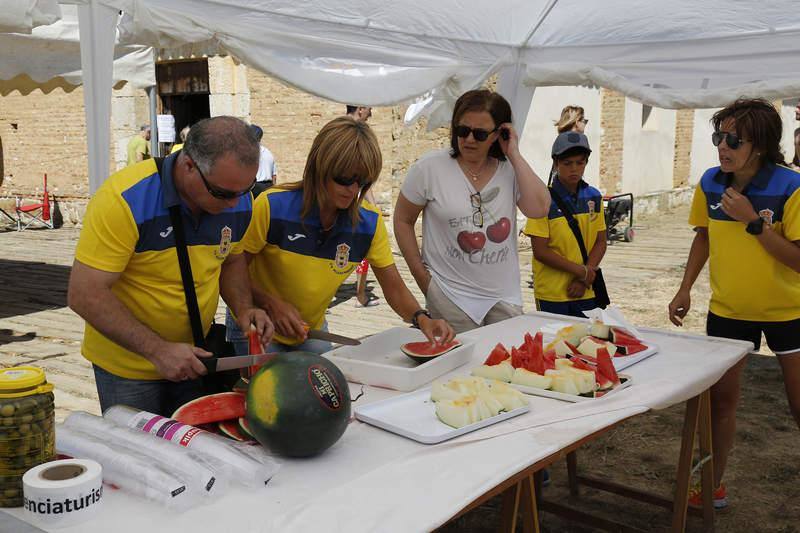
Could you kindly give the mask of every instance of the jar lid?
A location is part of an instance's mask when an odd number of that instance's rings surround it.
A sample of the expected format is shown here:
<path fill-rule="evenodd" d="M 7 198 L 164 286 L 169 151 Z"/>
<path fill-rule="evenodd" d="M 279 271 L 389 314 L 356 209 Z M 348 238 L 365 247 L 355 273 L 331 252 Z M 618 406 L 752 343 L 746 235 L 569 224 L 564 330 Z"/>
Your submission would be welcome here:
<path fill-rule="evenodd" d="M 0 369 L 0 397 L 5 398 L 10 398 L 21 397 L 51 391 L 53 386 L 46 382 L 45 373 L 41 368 L 30 366 L 20 366 Z"/>

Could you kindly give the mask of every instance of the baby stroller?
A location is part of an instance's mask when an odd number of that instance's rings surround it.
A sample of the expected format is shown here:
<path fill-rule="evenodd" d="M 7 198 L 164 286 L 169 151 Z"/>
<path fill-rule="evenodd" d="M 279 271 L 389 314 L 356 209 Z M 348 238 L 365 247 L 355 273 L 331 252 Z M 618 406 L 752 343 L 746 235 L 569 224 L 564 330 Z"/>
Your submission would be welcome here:
<path fill-rule="evenodd" d="M 634 237 L 633 220 L 633 197 L 632 193 L 626 193 L 612 196 L 604 196 L 603 200 L 604 206 L 604 213 L 607 230 L 607 239 L 609 244 L 613 244 L 616 241 L 632 242 Z M 620 227 L 624 223 L 626 227 Z"/>

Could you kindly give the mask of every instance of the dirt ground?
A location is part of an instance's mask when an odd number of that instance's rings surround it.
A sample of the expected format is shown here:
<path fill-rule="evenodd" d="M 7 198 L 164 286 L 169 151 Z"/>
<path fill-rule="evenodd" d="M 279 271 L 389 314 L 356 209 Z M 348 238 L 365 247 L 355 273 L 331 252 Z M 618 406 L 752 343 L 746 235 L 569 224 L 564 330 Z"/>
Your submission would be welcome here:
<path fill-rule="evenodd" d="M 800 433 L 789 412 L 778 361 L 762 347 L 762 353 L 749 356 L 744 376 L 735 447 L 729 459 L 725 479 L 728 490 L 729 508 L 715 512 L 717 532 L 800 532 Z M 608 263 L 604 269 L 612 300 L 635 324 L 673 329 L 667 318 L 666 308 L 681 280 L 692 233 L 684 224 L 686 212 L 683 208 L 657 217 L 646 217 L 637 222 L 637 230 L 645 243 L 619 243 L 610 248 Z M 683 404 L 668 409 L 637 416 L 583 448 L 578 454 L 579 472 L 595 477 L 607 477 L 616 482 L 669 497 L 673 491 L 684 411 Z M 668 531 L 671 517 L 669 511 L 582 486 L 579 499 L 569 497 L 565 461 L 550 466 L 552 482 L 542 493 L 544 499 L 570 505 L 590 513 L 652 532 Z M 664 241 L 664 252 L 677 262 L 654 277 L 620 276 L 612 269 L 620 264 L 619 256 L 643 246 L 655 245 L 653 237 Z M 499 497 L 443 528 L 445 532 L 487 532 L 496 530 L 500 507 Z M 703 333 L 709 295 L 707 272 L 703 272 L 692 293 L 692 310 L 685 323 L 686 330 Z M 549 513 L 540 513 L 542 532 L 585 533 L 596 529 L 570 523 Z M 702 531 L 702 518 L 689 517 L 687 531 Z M 631 254 L 630 262 L 636 262 L 635 254 Z"/>

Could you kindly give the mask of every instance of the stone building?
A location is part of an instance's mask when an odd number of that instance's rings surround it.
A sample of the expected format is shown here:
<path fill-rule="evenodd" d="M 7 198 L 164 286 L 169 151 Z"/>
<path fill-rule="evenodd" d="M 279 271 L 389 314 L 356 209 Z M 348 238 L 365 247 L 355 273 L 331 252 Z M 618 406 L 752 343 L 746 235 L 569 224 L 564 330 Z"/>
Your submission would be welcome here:
<path fill-rule="evenodd" d="M 565 104 L 583 105 L 589 122 L 587 132 L 594 151 L 587 172 L 587 178 L 607 193 L 631 192 L 644 200 L 639 204 L 650 210 L 686 200 L 690 189 L 705 168 L 716 164 L 708 120 L 713 110 L 672 111 L 647 107 L 610 90 L 579 87 L 549 87 L 536 90 L 521 145 L 535 170 L 545 177 L 550 167 L 549 151 L 556 132 L 553 123 Z M 278 182 L 300 180 L 307 152 L 316 133 L 327 121 L 344 113 L 344 106 L 309 95 L 223 56 L 180 61 L 164 55 L 157 65 L 159 113 L 168 111 L 176 117 L 176 129 L 206 116 L 233 115 L 264 128 L 263 144 L 273 152 L 278 166 Z M 88 197 L 87 154 L 82 89 L 67 93 L 60 89 L 44 95 L 38 91 L 24 97 L 16 93 L 0 98 L 0 156 L 4 162 L 0 190 L 0 207 L 7 206 L 17 196 L 34 199 L 41 194 L 42 174 L 48 173 L 49 188 L 58 200 L 67 223 L 79 223 Z M 428 150 L 448 145 L 447 130 L 441 128 L 428 133 L 423 122 L 406 128 L 403 124 L 405 106 L 374 108 L 371 123 L 380 141 L 384 158 L 382 177 L 376 187 L 378 202 L 389 210 L 410 164 Z M 146 93 L 126 86 L 113 92 L 111 135 L 111 171 L 125 165 L 127 143 L 140 124 L 149 122 L 150 104 Z M 793 151 L 791 132 L 795 129 L 793 102 L 785 101 L 781 107 L 786 124 L 784 136 L 787 156 Z"/>

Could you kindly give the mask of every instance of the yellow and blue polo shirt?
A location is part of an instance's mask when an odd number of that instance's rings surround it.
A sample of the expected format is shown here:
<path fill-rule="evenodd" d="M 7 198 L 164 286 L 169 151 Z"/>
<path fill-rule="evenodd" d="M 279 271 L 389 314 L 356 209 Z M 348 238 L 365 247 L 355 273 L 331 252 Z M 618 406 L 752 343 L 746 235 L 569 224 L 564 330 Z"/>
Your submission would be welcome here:
<path fill-rule="evenodd" d="M 230 253 L 241 253 L 241 241 L 251 220 L 252 195 L 243 196 L 237 205 L 216 215 L 204 214 L 196 219 L 181 199 L 174 186 L 172 170 L 177 154 L 164 159 L 163 174 L 159 174 L 154 160 L 147 160 L 128 167 L 113 175 L 100 187 L 89 203 L 76 251 L 76 259 L 92 268 L 121 274 L 111 290 L 137 319 L 168 341 L 194 343 L 192 335 L 175 244 L 174 234 L 168 210 L 170 206 L 181 205 L 188 250 L 204 332 L 208 331 L 218 306 L 220 267 Z M 147 359 L 120 346 L 86 323 L 81 352 L 89 361 L 114 374 L 125 378 L 147 380 L 163 379 Z"/>
<path fill-rule="evenodd" d="M 787 321 L 800 318 L 800 275 L 768 253 L 753 235 L 746 233 L 746 225 L 727 216 L 721 208 L 722 195 L 731 184 L 732 176 L 721 171 L 718 166 L 705 171 L 696 189 L 689 218 L 690 226 L 708 228 L 710 254 L 709 259 L 710 278 L 712 293 L 709 311 L 725 318 L 753 321 Z M 776 232 L 790 241 L 800 241 L 800 175 L 786 166 L 764 165 L 743 192 L 759 215 Z"/>
<path fill-rule="evenodd" d="M 597 239 L 598 233 L 606 229 L 601 192 L 581 179 L 575 194 L 570 193 L 556 177 L 551 187 L 571 210 L 579 225 L 587 253 L 591 251 Z M 547 246 L 561 256 L 575 263 L 583 264 L 583 259 L 577 241 L 564 215 L 552 199 L 547 217 L 528 220 L 523 232 L 527 235 L 550 239 Z M 565 302 L 574 300 L 567 296 L 567 288 L 574 278 L 572 274 L 550 267 L 538 261 L 534 254 L 533 263 L 535 297 L 540 300 L 556 302 Z M 594 298 L 594 291 L 590 287 L 580 299 Z"/>
<path fill-rule="evenodd" d="M 307 324 L 314 329 L 320 328 L 324 322 L 325 312 L 338 289 L 361 261 L 366 258 L 373 268 L 383 268 L 394 264 L 388 237 L 383 218 L 377 208 L 365 202 L 359 209 L 359 221 L 354 228 L 348 211 L 341 211 L 333 227 L 327 232 L 323 232 L 318 209 L 302 219 L 303 190 L 288 190 L 276 188 L 258 196 L 253 206 L 253 222 L 243 241 L 245 251 L 255 256 L 249 266 L 253 284 L 268 293 L 276 296 L 293 305 Z M 275 339 L 283 344 L 296 345 L 300 341 L 275 334 Z"/>

